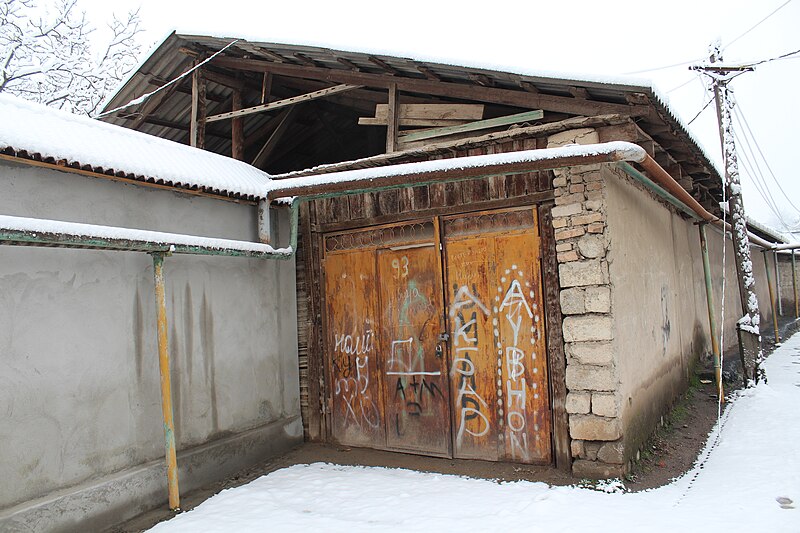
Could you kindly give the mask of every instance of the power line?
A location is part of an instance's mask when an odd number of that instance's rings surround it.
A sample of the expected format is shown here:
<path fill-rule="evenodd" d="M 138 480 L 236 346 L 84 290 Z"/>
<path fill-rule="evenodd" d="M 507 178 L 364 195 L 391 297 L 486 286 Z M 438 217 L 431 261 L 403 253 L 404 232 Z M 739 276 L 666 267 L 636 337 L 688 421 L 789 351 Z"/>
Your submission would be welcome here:
<path fill-rule="evenodd" d="M 789 196 L 783 188 L 769 164 L 760 146 L 752 132 L 748 122 L 745 118 L 740 105 L 737 105 L 738 109 L 734 108 L 735 113 L 739 119 L 744 125 L 746 129 L 753 141 L 773 180 L 786 200 L 800 214 L 800 209 L 794 204 Z"/>
<path fill-rule="evenodd" d="M 691 78 L 677 86 L 665 92 L 669 94 L 677 90 L 682 88 L 690 83 L 696 79 L 698 78 L 696 77 L 691 77 Z"/>
<path fill-rule="evenodd" d="M 793 0 L 788 0 L 769 14 L 743 33 L 731 41 L 726 46 L 722 48 L 723 51 L 727 48 L 752 31 L 783 8 Z"/>
<path fill-rule="evenodd" d="M 701 109 L 687 124 L 687 126 L 692 124 L 709 106 L 714 100 L 714 98 L 710 98 L 706 103 Z"/>
<path fill-rule="evenodd" d="M 691 64 L 703 60 L 702 57 L 669 65 L 658 67 L 650 68 L 636 71 L 621 73 L 624 75 L 632 75 L 646 73 L 655 71 L 668 69 Z"/>

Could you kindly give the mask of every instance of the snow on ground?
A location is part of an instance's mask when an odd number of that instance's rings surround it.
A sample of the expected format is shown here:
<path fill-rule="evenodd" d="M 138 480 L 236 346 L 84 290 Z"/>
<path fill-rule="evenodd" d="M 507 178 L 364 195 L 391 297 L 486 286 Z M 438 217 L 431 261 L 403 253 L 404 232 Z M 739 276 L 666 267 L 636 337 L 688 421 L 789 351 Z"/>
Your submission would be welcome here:
<path fill-rule="evenodd" d="M 575 531 L 586 529 L 621 532 L 629 531 L 778 532 L 800 532 L 800 335 L 796 335 L 771 354 L 765 365 L 769 383 L 741 392 L 724 413 L 719 427 L 714 429 L 693 470 L 664 487 L 641 493 L 622 493 L 613 482 L 605 486 L 609 492 L 577 487 L 556 487 L 526 481 L 498 483 L 493 481 L 396 469 L 341 466 L 320 463 L 293 466 L 269 474 L 241 487 L 225 490 L 195 508 L 149 530 L 156 533 L 277 532 L 346 532 L 415 530 L 438 531 Z"/>

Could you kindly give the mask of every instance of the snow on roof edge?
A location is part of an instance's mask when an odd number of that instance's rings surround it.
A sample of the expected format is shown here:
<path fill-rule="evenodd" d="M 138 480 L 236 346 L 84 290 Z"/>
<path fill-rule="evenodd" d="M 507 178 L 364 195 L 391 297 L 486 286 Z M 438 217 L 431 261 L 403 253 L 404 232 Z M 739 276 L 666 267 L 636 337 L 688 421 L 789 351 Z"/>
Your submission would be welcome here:
<path fill-rule="evenodd" d="M 229 250 L 267 254 L 286 255 L 291 253 L 291 248 L 274 248 L 267 244 L 220 238 L 208 237 L 108 226 L 4 215 L 0 215 L 0 228 L 33 234 L 48 233 L 86 238 L 94 238 L 114 240 L 128 240 L 143 244 L 190 246 L 219 250 Z"/>
<path fill-rule="evenodd" d="M 510 152 L 414 162 L 368 168 L 347 170 L 325 174 L 312 175 L 271 181 L 270 188 L 274 190 L 292 187 L 300 187 L 345 182 L 370 181 L 380 178 L 447 171 L 496 165 L 553 160 L 570 157 L 590 156 L 617 153 L 623 161 L 640 161 L 645 158 L 646 152 L 641 146 L 625 141 L 613 141 L 604 143 L 581 145 L 575 144 L 559 147 Z"/>
<path fill-rule="evenodd" d="M 199 189 L 213 194 L 254 199 L 264 199 L 271 179 L 268 174 L 244 162 L 134 130 L 37 104 L 9 95 L 0 95 L 0 150 L 8 149 L 40 155 L 42 159 L 51 159 L 81 166 L 89 166 L 96 171 L 121 173 L 141 180 L 162 183 L 179 188 Z"/>

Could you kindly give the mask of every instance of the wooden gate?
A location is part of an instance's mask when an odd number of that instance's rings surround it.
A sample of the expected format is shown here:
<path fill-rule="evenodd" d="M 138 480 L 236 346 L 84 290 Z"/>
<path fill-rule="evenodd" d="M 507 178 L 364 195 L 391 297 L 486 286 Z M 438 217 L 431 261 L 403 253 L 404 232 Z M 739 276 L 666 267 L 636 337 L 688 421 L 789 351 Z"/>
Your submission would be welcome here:
<path fill-rule="evenodd" d="M 324 273 L 328 369 L 333 438 L 339 443 L 445 456 L 542 463 L 551 461 L 550 418 L 536 210 L 528 208 L 454 216 L 325 236 Z"/>

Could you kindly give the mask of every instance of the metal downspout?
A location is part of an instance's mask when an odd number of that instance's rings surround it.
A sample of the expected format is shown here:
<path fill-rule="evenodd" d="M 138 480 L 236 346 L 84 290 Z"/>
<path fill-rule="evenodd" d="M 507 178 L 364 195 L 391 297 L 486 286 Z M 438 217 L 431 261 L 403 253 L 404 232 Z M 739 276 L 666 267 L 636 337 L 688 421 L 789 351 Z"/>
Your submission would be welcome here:
<path fill-rule="evenodd" d="M 720 403 L 724 402 L 724 395 L 721 372 L 721 352 L 718 339 L 719 337 L 713 295 L 712 281 L 706 232 L 705 229 L 706 223 L 699 223 L 699 230 L 704 272 L 708 314 L 710 326 L 714 367 L 718 398 Z"/>
<path fill-rule="evenodd" d="M 777 251 L 773 250 L 773 254 L 775 273 L 775 279 L 776 295 L 778 312 L 779 316 L 783 316 L 782 295 L 780 278 L 779 269 L 779 263 L 778 258 Z"/>
<path fill-rule="evenodd" d="M 793 249 L 791 252 L 792 274 L 793 294 L 794 294 L 795 312 L 796 318 L 800 318 L 800 301 L 798 301 L 797 275 L 796 272 L 796 261 L 795 252 Z"/>
<path fill-rule="evenodd" d="M 765 263 L 765 267 L 769 292 L 769 296 L 771 305 L 773 324 L 776 343 L 780 342 L 778 322 L 777 311 L 773 288 L 773 283 L 771 277 L 767 250 L 763 250 L 763 255 Z"/>
<path fill-rule="evenodd" d="M 176 452 L 171 386 L 170 363 L 168 348 L 167 319 L 163 267 L 164 253 L 152 253 L 154 268 L 156 315 L 157 315 L 157 330 L 162 409 L 164 428 L 168 486 L 169 508 L 174 511 L 179 509 L 180 504 Z"/>

